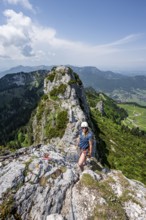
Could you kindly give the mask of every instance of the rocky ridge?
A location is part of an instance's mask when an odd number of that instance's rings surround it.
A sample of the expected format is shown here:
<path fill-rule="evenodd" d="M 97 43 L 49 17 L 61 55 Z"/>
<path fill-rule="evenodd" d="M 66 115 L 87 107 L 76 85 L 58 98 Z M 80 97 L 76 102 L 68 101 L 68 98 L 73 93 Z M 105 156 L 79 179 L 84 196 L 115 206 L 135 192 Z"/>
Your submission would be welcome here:
<path fill-rule="evenodd" d="M 119 219 L 142 220 L 146 219 L 146 188 L 142 183 L 132 180 L 126 178 L 120 171 L 104 169 L 94 156 L 87 161 L 84 171 L 81 173 L 77 166 L 78 152 L 76 145 L 76 139 L 80 125 L 83 120 L 87 120 L 94 133 L 94 128 L 90 117 L 90 113 L 84 93 L 84 89 L 81 82 L 75 73 L 69 68 L 61 66 L 54 69 L 52 71 L 45 80 L 44 85 L 45 99 L 42 100 L 44 109 L 38 117 L 38 110 L 40 107 L 36 110 L 36 114 L 33 118 L 33 123 L 34 145 L 27 148 L 22 148 L 10 155 L 0 157 L 0 219 L 11 220 L 17 219 L 28 220 L 65 220 L 114 219 Z M 60 113 L 60 109 L 67 112 L 67 121 L 61 135 L 58 131 L 59 137 L 46 138 L 48 133 L 42 129 L 46 126 L 50 132 L 55 128 L 57 132 L 57 117 L 55 112 Z M 45 113 L 49 108 L 49 116 Z M 51 109 L 48 107 L 51 102 Z M 96 145 L 94 151 L 96 154 Z"/>
<path fill-rule="evenodd" d="M 44 80 L 44 95 L 37 108 L 35 113 L 32 117 L 30 121 L 30 127 L 28 130 L 28 137 L 31 129 L 32 137 L 29 138 L 33 140 L 33 144 L 37 145 L 37 144 L 41 143 L 45 144 L 50 141 L 55 141 L 57 145 L 63 146 L 65 141 L 65 145 L 68 146 L 72 143 L 74 144 L 74 141 L 77 135 L 78 130 L 81 122 L 85 120 L 89 121 L 91 129 L 93 126 L 90 119 L 89 107 L 87 103 L 83 86 L 77 74 L 74 73 L 71 69 L 67 67 L 62 66 L 58 67 L 52 69 L 52 70 Z"/>

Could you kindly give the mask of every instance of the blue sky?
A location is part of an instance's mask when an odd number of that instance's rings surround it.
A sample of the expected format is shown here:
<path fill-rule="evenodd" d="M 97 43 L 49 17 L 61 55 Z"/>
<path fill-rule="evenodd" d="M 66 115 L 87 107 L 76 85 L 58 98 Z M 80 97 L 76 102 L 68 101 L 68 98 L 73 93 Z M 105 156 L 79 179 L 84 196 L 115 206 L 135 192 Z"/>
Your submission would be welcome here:
<path fill-rule="evenodd" d="M 146 0 L 0 0 L 0 70 L 7 69 L 14 66 L 21 65 L 58 65 L 69 64 L 79 66 L 95 66 L 102 70 L 129 71 L 146 70 Z"/>

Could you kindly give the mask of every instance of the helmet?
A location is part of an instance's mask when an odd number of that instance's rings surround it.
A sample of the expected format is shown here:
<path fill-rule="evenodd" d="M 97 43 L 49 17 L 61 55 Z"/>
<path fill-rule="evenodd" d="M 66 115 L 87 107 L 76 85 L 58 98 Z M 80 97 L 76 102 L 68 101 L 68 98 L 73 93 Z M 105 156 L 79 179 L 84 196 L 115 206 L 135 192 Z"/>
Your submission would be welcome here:
<path fill-rule="evenodd" d="M 81 127 L 88 127 L 88 123 L 86 122 L 82 122 L 81 125 Z"/>

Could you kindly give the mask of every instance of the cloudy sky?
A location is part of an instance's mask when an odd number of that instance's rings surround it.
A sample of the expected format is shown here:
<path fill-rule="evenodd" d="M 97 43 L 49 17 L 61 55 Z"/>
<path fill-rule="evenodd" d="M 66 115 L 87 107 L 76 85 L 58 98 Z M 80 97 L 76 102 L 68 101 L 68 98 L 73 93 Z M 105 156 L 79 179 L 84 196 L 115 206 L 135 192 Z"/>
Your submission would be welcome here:
<path fill-rule="evenodd" d="M 103 70 L 146 70 L 146 0 L 0 0 L 0 70 L 8 69 L 18 65 L 52 65 L 69 64 L 79 66 L 95 66 Z"/>

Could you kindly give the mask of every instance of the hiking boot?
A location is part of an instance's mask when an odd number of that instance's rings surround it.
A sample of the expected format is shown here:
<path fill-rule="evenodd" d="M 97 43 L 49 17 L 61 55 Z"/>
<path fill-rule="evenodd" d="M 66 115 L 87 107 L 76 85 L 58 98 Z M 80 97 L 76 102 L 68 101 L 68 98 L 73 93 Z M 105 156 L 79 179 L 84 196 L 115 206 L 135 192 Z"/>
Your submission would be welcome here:
<path fill-rule="evenodd" d="M 75 167 L 74 167 L 77 172 L 77 173 L 81 174 L 83 171 L 83 169 L 77 164 L 76 163 Z"/>

